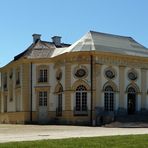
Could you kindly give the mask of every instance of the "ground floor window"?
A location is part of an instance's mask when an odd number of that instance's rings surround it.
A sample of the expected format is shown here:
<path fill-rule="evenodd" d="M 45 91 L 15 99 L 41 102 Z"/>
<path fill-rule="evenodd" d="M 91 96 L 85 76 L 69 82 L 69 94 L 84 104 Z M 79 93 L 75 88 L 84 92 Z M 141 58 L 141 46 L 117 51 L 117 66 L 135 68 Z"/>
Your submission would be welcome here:
<path fill-rule="evenodd" d="M 20 94 L 17 94 L 16 97 L 16 110 L 17 112 L 21 110 L 21 103 L 20 105 L 21 100 L 19 99 L 21 99 Z"/>
<path fill-rule="evenodd" d="M 62 116 L 62 93 L 61 93 L 59 94 L 58 95 L 58 101 L 57 112 L 57 116 Z"/>
<path fill-rule="evenodd" d="M 79 85 L 76 90 L 76 92 L 75 97 L 76 95 L 75 102 L 75 110 L 78 114 L 78 112 L 81 113 L 82 113 L 82 114 L 87 112 L 87 88 L 86 90 L 85 86 L 81 85 Z"/>
<path fill-rule="evenodd" d="M 104 107 L 105 111 L 114 111 L 114 94 L 113 90 L 111 86 L 107 86 L 105 89 L 104 98 Z"/>
<path fill-rule="evenodd" d="M 4 112 L 7 112 L 7 96 L 4 96 Z"/>
<path fill-rule="evenodd" d="M 57 102 L 56 115 L 58 116 L 62 116 L 62 107 L 63 109 L 62 104 L 63 97 L 62 99 L 63 88 L 61 84 L 59 86 L 58 84 L 57 97 Z"/>
<path fill-rule="evenodd" d="M 40 91 L 39 94 L 39 106 L 47 106 L 47 91 Z"/>
<path fill-rule="evenodd" d="M 128 103 L 127 104 L 128 108 L 127 106 L 128 110 L 128 114 L 134 114 L 136 110 L 136 91 L 133 87 L 129 87 L 131 88 L 128 88 L 128 93 L 127 98 L 128 96 L 127 101 Z"/>

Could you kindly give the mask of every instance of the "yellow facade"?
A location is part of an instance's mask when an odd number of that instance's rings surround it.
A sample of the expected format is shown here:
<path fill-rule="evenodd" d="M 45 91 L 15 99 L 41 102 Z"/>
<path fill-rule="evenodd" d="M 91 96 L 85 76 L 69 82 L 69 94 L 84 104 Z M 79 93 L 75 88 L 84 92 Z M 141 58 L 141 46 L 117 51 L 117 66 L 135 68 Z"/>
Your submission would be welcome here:
<path fill-rule="evenodd" d="M 61 53 L 55 56 L 48 57 L 47 55 L 53 53 L 49 50 L 54 50 L 51 43 L 47 46 L 44 42 L 39 39 L 38 41 L 33 43 L 26 54 L 17 56 L 12 62 L 0 69 L 1 75 L 0 108 L 0 123 L 39 123 L 43 124 L 47 123 L 56 124 L 88 124 L 112 121 L 114 117 L 127 114 L 146 113 L 148 109 L 148 93 L 147 95 L 148 87 L 148 58 L 146 57 L 126 55 L 111 52 L 95 51 L 82 51 Z M 63 45 L 64 47 L 57 47 L 54 45 L 55 50 L 63 50 L 63 48 L 71 48 L 72 45 Z M 93 57 L 92 62 L 91 57 Z"/>

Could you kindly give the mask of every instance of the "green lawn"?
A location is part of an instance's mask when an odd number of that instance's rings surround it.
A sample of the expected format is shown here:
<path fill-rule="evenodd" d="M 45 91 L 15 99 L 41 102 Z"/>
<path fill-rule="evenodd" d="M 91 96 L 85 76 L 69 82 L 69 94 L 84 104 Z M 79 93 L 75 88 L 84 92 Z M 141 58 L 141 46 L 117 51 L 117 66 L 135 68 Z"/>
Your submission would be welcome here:
<path fill-rule="evenodd" d="M 148 135 L 130 135 L 128 136 L 114 136 L 102 137 L 84 138 L 72 138 L 68 139 L 52 140 L 30 141 L 32 142 L 16 142 L 6 143 L 0 144 L 0 148 L 38 148 L 105 148 L 103 147 L 108 148 L 148 148 Z"/>

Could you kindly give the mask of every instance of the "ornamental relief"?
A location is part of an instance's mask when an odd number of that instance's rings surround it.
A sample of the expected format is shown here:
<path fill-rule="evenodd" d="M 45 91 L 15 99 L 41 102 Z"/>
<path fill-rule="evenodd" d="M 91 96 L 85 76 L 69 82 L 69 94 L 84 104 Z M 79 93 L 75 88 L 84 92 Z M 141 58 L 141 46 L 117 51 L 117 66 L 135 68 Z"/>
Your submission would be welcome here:
<path fill-rule="evenodd" d="M 132 81 L 136 81 L 138 78 L 138 74 L 136 70 L 134 69 L 130 69 L 127 73 L 127 78 Z"/>
<path fill-rule="evenodd" d="M 81 55 L 83 56 L 78 55 L 80 56 L 73 56 L 65 59 L 66 64 L 67 62 L 70 63 L 75 63 L 76 61 L 76 63 L 80 62 L 81 64 L 81 62 L 85 63 L 89 63 L 90 61 L 90 57 L 89 56 Z"/>
<path fill-rule="evenodd" d="M 56 80 L 59 81 L 62 79 L 62 70 L 60 69 L 59 68 L 56 72 Z"/>
<path fill-rule="evenodd" d="M 114 69 L 111 67 L 107 67 L 109 68 L 106 68 L 104 72 L 104 76 L 108 79 L 114 79 L 116 77 L 116 73 Z"/>
<path fill-rule="evenodd" d="M 107 56 L 98 56 L 98 60 L 97 58 L 96 63 L 100 64 L 113 65 L 120 66 L 121 65 L 129 67 L 140 68 L 148 68 L 148 63 L 143 62 L 141 61 L 128 59 L 124 58 L 122 59 L 118 57 L 114 57 L 116 58 L 112 57 L 108 58 Z"/>
<path fill-rule="evenodd" d="M 77 66 L 75 67 L 73 72 L 73 76 L 78 79 L 83 79 L 87 77 L 88 75 L 88 68 L 87 70 L 86 66 L 78 65 L 80 66 Z"/>
<path fill-rule="evenodd" d="M 62 67 L 64 65 L 64 61 L 56 61 L 54 65 L 54 69 Z"/>

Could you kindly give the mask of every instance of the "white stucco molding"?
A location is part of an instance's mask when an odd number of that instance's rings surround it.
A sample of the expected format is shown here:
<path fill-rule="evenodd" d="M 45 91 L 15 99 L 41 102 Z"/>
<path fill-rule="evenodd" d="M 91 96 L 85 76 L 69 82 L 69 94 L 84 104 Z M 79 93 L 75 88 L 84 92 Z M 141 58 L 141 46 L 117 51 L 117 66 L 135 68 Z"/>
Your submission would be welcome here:
<path fill-rule="evenodd" d="M 72 90 L 76 90 L 79 85 L 84 85 L 88 91 L 89 89 L 90 91 L 90 87 L 88 83 L 83 80 L 79 79 L 80 80 L 75 81 L 73 85 L 72 86 Z"/>
<path fill-rule="evenodd" d="M 63 92 L 63 87 L 61 83 L 59 83 L 55 86 L 54 93 L 59 93 Z"/>
<path fill-rule="evenodd" d="M 136 86 L 138 85 L 134 83 L 130 83 L 126 88 L 126 91 L 124 92 L 128 93 L 128 89 L 131 87 L 133 87 L 135 89 L 136 93 L 141 93 L 141 92 L 138 86 Z"/>
<path fill-rule="evenodd" d="M 103 91 L 105 91 L 105 89 L 107 86 L 111 86 L 112 87 L 114 92 L 118 92 L 119 91 L 117 85 L 112 81 L 110 80 L 106 82 L 103 87 Z"/>

